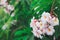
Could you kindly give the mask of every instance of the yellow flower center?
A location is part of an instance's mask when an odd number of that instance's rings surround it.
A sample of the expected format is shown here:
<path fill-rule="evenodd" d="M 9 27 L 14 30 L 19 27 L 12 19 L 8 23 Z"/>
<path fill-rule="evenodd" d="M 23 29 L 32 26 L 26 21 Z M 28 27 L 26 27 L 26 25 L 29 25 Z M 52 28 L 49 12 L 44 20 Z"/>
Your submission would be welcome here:
<path fill-rule="evenodd" d="M 40 24 L 41 27 L 43 25 L 41 21 Z"/>
<path fill-rule="evenodd" d="M 54 22 L 57 22 L 57 19 L 55 18 Z"/>
<path fill-rule="evenodd" d="M 49 33 L 50 31 L 52 30 L 48 28 Z"/>
<path fill-rule="evenodd" d="M 44 16 L 45 19 L 48 17 Z"/>

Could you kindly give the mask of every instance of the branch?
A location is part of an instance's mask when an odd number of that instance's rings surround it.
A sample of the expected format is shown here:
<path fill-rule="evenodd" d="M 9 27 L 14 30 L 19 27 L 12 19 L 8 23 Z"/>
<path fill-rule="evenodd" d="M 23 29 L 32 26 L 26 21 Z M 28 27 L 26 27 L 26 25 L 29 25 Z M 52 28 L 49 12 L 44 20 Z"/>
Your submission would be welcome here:
<path fill-rule="evenodd" d="M 53 0 L 52 6 L 51 9 L 50 14 L 53 14 L 53 10 L 54 6 L 56 0 Z"/>

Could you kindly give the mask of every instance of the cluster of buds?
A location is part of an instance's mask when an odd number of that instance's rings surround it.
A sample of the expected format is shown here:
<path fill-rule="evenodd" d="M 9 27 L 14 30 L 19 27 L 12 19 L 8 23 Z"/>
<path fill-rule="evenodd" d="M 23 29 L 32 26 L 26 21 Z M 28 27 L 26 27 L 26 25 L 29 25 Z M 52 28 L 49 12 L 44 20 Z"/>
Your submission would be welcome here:
<path fill-rule="evenodd" d="M 57 17 L 52 15 L 51 14 L 47 12 L 43 12 L 41 16 L 41 18 L 37 19 L 36 20 L 34 16 L 31 20 L 30 27 L 33 29 L 32 32 L 34 35 L 35 36 L 38 38 L 41 38 L 42 40 L 43 36 L 48 35 L 52 36 L 55 32 L 54 26 L 59 25 L 59 21 Z"/>
<path fill-rule="evenodd" d="M 4 11 L 7 13 L 9 13 L 14 10 L 14 6 L 7 3 L 9 2 L 6 0 L 0 0 L 0 6 L 3 7 L 4 7 Z"/>

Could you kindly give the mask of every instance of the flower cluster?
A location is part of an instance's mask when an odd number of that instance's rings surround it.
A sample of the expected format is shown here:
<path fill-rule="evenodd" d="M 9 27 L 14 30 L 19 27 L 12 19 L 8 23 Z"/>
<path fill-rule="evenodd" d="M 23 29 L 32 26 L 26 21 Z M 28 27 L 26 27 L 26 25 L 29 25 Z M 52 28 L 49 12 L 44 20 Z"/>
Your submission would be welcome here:
<path fill-rule="evenodd" d="M 54 16 L 47 12 L 43 12 L 43 15 L 42 13 L 41 18 L 37 19 L 36 20 L 34 16 L 31 20 L 30 27 L 33 29 L 32 32 L 34 35 L 35 36 L 42 39 L 44 35 L 48 35 L 52 36 L 53 35 L 55 31 L 54 26 L 59 25 L 59 21 L 57 17 Z"/>
<path fill-rule="evenodd" d="M 4 7 L 4 11 L 7 13 L 9 13 L 14 10 L 14 9 L 13 5 L 11 5 L 6 1 L 8 0 L 0 0 L 0 6 Z"/>

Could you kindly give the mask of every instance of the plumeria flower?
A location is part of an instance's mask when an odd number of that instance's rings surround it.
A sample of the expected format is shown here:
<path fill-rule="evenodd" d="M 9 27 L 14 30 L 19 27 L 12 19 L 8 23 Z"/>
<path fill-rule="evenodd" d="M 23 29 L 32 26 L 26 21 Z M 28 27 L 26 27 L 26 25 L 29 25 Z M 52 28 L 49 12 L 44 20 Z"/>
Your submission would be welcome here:
<path fill-rule="evenodd" d="M 42 15 L 42 17 L 46 18 L 50 16 L 50 13 L 46 12 L 43 12 Z"/>
<path fill-rule="evenodd" d="M 30 27 L 35 27 L 36 25 L 37 20 L 35 18 L 34 20 L 34 16 L 31 20 Z"/>
<path fill-rule="evenodd" d="M 8 4 L 7 0 L 0 0 L 0 6 L 3 7 L 4 7 L 4 11 L 7 13 L 9 13 L 14 10 L 14 6 L 9 4 Z"/>
<path fill-rule="evenodd" d="M 6 0 L 0 0 L 0 3 L 3 5 L 8 1 Z"/>
<path fill-rule="evenodd" d="M 36 31 L 32 31 L 32 32 L 34 35 L 35 36 L 39 38 L 40 37 L 40 33 L 39 33 Z"/>
<path fill-rule="evenodd" d="M 48 35 L 52 36 L 55 32 L 54 26 L 59 25 L 59 22 L 58 18 L 54 16 L 52 18 L 51 14 L 47 12 L 43 12 L 42 16 L 40 17 L 42 18 L 37 19 L 36 20 L 34 16 L 31 20 L 30 27 L 32 27 L 33 31 L 32 32 L 34 35 L 35 36 L 38 38 L 41 38 L 41 40 L 45 34 Z M 41 36 L 42 34 L 43 36 Z"/>
<path fill-rule="evenodd" d="M 38 38 L 41 38 L 42 40 L 43 36 L 41 36 L 42 32 L 42 31 L 38 29 L 35 27 L 34 27 L 32 32 L 34 35 L 35 36 Z"/>
<path fill-rule="evenodd" d="M 34 35 L 35 36 L 38 38 L 41 38 L 42 40 L 42 35 L 41 37 L 42 32 L 37 30 L 33 30 L 32 32 Z"/>
<path fill-rule="evenodd" d="M 7 2 L 2 6 L 6 8 L 8 4 L 8 2 Z"/>
<path fill-rule="evenodd" d="M 34 29 L 33 29 L 32 33 L 35 34 L 33 35 L 39 38 L 40 33 L 36 31 L 38 30 Z"/>
<path fill-rule="evenodd" d="M 46 30 L 46 34 L 49 35 L 54 35 L 52 34 L 56 31 L 51 27 L 48 27 Z"/>
<path fill-rule="evenodd" d="M 9 13 L 14 10 L 14 7 L 11 5 L 7 5 L 7 7 L 3 10 L 7 13 Z"/>
<path fill-rule="evenodd" d="M 14 9 L 13 5 L 8 5 L 7 8 L 8 10 L 13 11 Z"/>
<path fill-rule="evenodd" d="M 41 30 L 43 35 L 45 35 L 46 31 L 46 28 L 45 28 Z"/>
<path fill-rule="evenodd" d="M 4 26 L 3 24 L 2 30 L 6 30 L 7 26 L 6 23 Z"/>
<path fill-rule="evenodd" d="M 42 23 L 44 22 L 36 22 L 36 26 L 40 28 L 41 29 L 42 29 L 46 26 Z"/>
<path fill-rule="evenodd" d="M 37 27 L 33 27 L 33 31 L 32 32 L 34 35 L 35 36 L 42 39 L 42 35 L 41 37 L 42 31 Z"/>
<path fill-rule="evenodd" d="M 7 7 L 8 3 L 7 0 L 1 0 L 0 3 L 1 6 L 3 7 Z"/>
<path fill-rule="evenodd" d="M 53 26 L 59 25 L 59 21 L 58 18 L 54 17 L 52 20 L 53 22 Z"/>
<path fill-rule="evenodd" d="M 32 20 L 34 21 L 30 23 L 30 27 L 35 27 L 36 25 L 36 20 Z"/>
<path fill-rule="evenodd" d="M 6 7 L 8 4 L 7 0 L 0 0 L 0 7 Z"/>
<path fill-rule="evenodd" d="M 49 13 L 47 12 L 43 12 L 41 19 L 43 21 L 50 21 L 51 17 Z"/>

